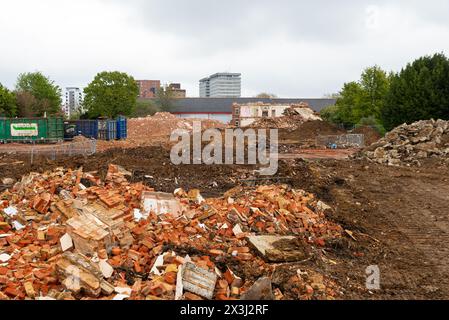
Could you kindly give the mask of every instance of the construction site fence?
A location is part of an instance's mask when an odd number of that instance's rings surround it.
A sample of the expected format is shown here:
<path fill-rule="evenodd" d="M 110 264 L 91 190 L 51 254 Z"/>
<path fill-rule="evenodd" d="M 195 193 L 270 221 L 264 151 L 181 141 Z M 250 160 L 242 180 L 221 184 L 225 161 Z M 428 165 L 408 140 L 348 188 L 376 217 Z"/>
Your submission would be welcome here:
<path fill-rule="evenodd" d="M 317 145 L 328 147 L 347 148 L 361 148 L 365 146 L 365 136 L 362 134 L 348 134 L 344 135 L 339 135 L 317 136 Z"/>
<path fill-rule="evenodd" d="M 44 157 L 52 160 L 56 160 L 59 158 L 82 155 L 83 156 L 87 156 L 95 154 L 97 150 L 97 140 L 91 139 L 93 140 L 89 140 L 81 142 L 73 142 L 50 145 L 33 145 L 26 148 L 18 147 L 13 148 L 7 151 L 10 153 L 24 155 L 28 155 L 30 159 L 31 165 L 37 158 Z"/>

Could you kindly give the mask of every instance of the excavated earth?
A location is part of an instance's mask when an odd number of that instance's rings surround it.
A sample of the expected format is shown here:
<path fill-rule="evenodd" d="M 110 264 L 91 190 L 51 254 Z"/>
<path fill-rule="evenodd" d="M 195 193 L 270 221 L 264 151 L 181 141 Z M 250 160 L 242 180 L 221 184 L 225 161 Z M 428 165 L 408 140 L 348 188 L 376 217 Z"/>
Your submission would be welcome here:
<path fill-rule="evenodd" d="M 89 157 L 78 157 L 53 161 L 38 159 L 31 165 L 28 158 L 8 155 L 0 156 L 0 178 L 18 178 L 31 171 L 42 171 L 57 167 L 75 168 L 83 166 L 85 171 L 99 170 L 100 175 L 105 176 L 109 163 L 121 165 L 133 173 L 132 181 L 141 181 L 161 191 L 170 192 L 179 187 L 187 189 L 200 188 L 204 196 L 219 196 L 237 185 L 285 183 L 295 188 L 301 188 L 314 194 L 334 209 L 327 214 L 329 219 L 341 225 L 352 234 L 327 246 L 323 251 L 324 260 L 311 260 L 298 264 L 288 264 L 282 274 L 276 276 L 280 286 L 287 286 L 289 277 L 299 269 L 313 269 L 330 277 L 343 288 L 340 297 L 344 299 L 449 299 L 449 249 L 447 245 L 449 238 L 449 168 L 435 161 L 424 162 L 422 168 L 390 167 L 361 160 L 330 160 L 310 162 L 302 160 L 287 160 L 281 162 L 278 174 L 269 180 L 259 178 L 253 173 L 256 168 L 245 166 L 175 166 L 171 164 L 169 151 L 161 147 L 143 147 L 129 150 L 114 149 Z M 379 266 L 381 273 L 381 290 L 369 292 L 366 288 L 366 268 L 373 265 Z"/>

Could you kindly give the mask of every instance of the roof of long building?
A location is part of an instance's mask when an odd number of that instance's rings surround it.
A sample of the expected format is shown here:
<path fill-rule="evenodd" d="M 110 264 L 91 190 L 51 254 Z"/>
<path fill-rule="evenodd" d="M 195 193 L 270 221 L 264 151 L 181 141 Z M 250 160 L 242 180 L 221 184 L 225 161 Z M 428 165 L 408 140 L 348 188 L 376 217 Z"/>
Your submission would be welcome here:
<path fill-rule="evenodd" d="M 307 103 L 314 111 L 319 112 L 325 108 L 336 103 L 336 99 L 319 98 L 315 99 L 299 98 L 290 98 L 286 99 L 280 98 L 235 98 L 183 98 L 181 99 L 175 99 L 174 106 L 172 112 L 177 113 L 232 113 L 232 105 L 235 103 L 240 104 L 244 104 L 261 102 L 267 104 L 296 104 L 302 102 Z"/>

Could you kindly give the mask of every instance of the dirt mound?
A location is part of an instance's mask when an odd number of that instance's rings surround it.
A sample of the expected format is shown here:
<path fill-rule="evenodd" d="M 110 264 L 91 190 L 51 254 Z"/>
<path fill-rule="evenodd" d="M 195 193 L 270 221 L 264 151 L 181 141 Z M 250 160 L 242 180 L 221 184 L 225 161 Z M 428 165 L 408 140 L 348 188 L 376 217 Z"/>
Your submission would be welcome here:
<path fill-rule="evenodd" d="M 365 145 L 368 146 L 372 145 L 372 144 L 377 142 L 378 140 L 382 138 L 382 137 L 378 131 L 371 127 L 366 126 L 362 126 L 357 128 L 352 131 L 353 134 L 363 134 L 365 137 Z"/>
<path fill-rule="evenodd" d="M 442 158 L 446 160 L 449 153 L 449 121 L 439 120 L 427 120 L 416 122 L 410 125 L 405 124 L 398 127 L 393 130 L 377 143 L 366 149 L 363 155 L 369 159 L 378 163 L 392 165 L 410 164 L 417 165 L 421 165 L 422 160 L 430 158 Z"/>
<path fill-rule="evenodd" d="M 310 121 L 302 123 L 298 127 L 298 128 L 291 132 L 287 131 L 282 131 L 280 134 L 280 140 L 298 140 L 302 141 L 311 140 L 315 140 L 317 136 L 322 135 L 336 135 L 345 134 L 346 132 L 345 130 L 338 127 L 333 124 L 326 121 Z"/>
<path fill-rule="evenodd" d="M 126 140 L 118 141 L 98 141 L 98 150 L 103 151 L 114 148 L 122 148 L 126 149 L 133 148 L 156 145 L 168 142 L 172 132 L 178 129 L 182 130 L 186 130 L 190 132 L 193 130 L 193 121 L 201 121 L 202 130 L 206 130 L 212 128 L 225 128 L 227 125 L 219 121 L 206 119 L 189 119 L 179 118 L 169 113 L 157 113 L 153 116 L 138 118 L 133 118 L 128 120 L 128 137 Z"/>

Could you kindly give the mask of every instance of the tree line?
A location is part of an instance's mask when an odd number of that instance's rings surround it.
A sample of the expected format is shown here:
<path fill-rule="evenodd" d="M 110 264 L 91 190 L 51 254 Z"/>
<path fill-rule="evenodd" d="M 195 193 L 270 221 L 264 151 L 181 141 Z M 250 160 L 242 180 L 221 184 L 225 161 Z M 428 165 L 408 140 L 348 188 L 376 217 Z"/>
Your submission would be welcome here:
<path fill-rule="evenodd" d="M 329 121 L 349 127 L 360 125 L 371 125 L 376 127 L 381 131 L 390 130 L 404 123 L 411 123 L 419 120 L 438 119 L 449 120 L 449 60 L 444 54 L 440 53 L 432 56 L 424 56 L 409 64 L 397 73 L 392 72 L 388 73 L 377 66 L 371 67 L 364 70 L 359 80 L 345 83 L 340 93 L 336 95 L 337 101 L 335 106 L 330 106 L 321 112 L 323 118 Z"/>
<path fill-rule="evenodd" d="M 159 111 L 169 111 L 173 106 L 174 93 L 169 86 L 164 86 L 158 90 L 154 101 L 138 101 L 139 89 L 134 78 L 126 73 L 118 72 L 102 72 L 97 74 L 93 80 L 84 90 L 84 98 L 81 107 L 76 117 L 87 118 L 109 117 L 114 118 L 119 115 L 134 116 L 153 114 Z M 39 117 L 56 115 L 63 116 L 62 105 L 61 88 L 48 77 L 39 72 L 19 74 L 15 87 L 12 91 L 0 84 L 0 117 Z"/>

